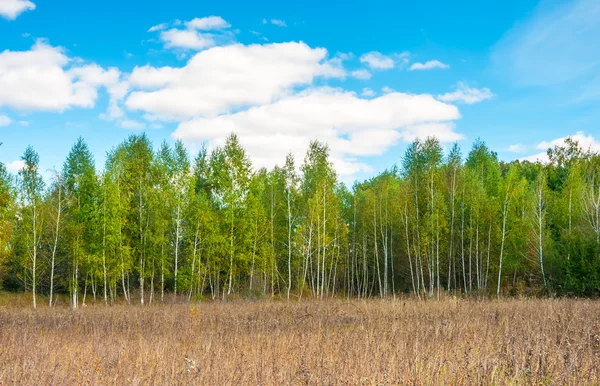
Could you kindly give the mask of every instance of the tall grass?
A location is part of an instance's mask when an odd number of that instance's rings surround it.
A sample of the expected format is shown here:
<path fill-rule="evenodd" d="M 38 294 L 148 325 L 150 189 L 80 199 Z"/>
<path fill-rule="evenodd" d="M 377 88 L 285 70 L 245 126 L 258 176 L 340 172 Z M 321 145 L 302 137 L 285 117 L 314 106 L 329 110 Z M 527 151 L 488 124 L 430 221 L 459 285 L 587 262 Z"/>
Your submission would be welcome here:
<path fill-rule="evenodd" d="M 98 384 L 140 385 L 151 384 L 187 385 L 192 384 L 256 385 L 319 384 L 343 385 L 422 384 L 446 385 L 509 384 L 599 384 L 600 336 L 600 303 L 587 300 L 513 300 L 488 301 L 447 299 L 443 301 L 389 300 L 352 301 L 335 300 L 292 302 L 244 301 L 189 304 L 158 305 L 149 307 L 96 305 L 73 311 L 65 307 L 43 308 L 34 311 L 21 304 L 0 302 L 0 385 L 11 384 L 43 385 Z"/>

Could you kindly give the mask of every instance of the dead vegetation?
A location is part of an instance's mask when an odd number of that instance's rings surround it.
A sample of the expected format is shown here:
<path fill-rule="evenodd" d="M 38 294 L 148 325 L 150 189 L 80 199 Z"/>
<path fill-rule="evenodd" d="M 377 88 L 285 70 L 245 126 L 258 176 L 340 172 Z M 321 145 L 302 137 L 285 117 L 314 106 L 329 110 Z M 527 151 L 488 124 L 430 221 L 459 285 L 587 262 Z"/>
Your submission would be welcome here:
<path fill-rule="evenodd" d="M 352 301 L 335 300 L 294 302 L 224 302 L 150 306 L 90 306 L 74 311 L 65 307 L 33 309 L 0 301 L 0 385 L 18 384 L 23 385 L 119 384 L 220 385 L 355 384 L 376 385 L 388 384 L 443 385 L 511 384 L 565 384 L 576 385 L 600 383 L 598 361 L 600 357 L 600 303 L 587 300 L 516 300 L 486 301 L 448 299 L 443 301 L 389 300 Z"/>

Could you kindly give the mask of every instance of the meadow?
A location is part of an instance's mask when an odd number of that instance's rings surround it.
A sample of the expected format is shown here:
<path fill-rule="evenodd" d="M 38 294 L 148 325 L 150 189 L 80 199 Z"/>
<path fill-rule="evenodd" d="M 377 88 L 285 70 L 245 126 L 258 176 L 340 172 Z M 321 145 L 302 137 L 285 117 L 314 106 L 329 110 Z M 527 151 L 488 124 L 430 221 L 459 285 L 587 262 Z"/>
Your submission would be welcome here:
<path fill-rule="evenodd" d="M 590 300 L 522 299 L 488 300 L 446 298 L 439 301 L 408 299 L 370 300 L 365 301 L 336 299 L 293 302 L 272 300 L 158 304 L 153 306 L 91 305 L 74 311 L 67 306 L 30 308 L 27 301 L 11 296 L 0 299 L 0 385 L 94 384 L 145 385 L 150 384 L 197 385 L 359 385 L 411 384 L 418 385 L 541 384 L 583 385 L 600 383 L 598 361 L 600 357 L 600 303 Z"/>

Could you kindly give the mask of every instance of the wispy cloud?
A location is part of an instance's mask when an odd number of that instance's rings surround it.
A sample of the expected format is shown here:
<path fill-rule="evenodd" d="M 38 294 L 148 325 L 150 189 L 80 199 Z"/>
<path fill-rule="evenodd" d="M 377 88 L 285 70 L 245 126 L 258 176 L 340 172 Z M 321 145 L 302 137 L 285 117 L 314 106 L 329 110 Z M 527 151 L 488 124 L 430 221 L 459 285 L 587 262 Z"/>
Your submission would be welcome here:
<path fill-rule="evenodd" d="M 168 26 L 168 24 L 166 23 L 160 23 L 160 24 L 152 26 L 153 27 L 149 28 L 147 32 L 153 32 L 163 30 L 167 28 Z"/>
<path fill-rule="evenodd" d="M 525 147 L 524 145 L 519 143 L 520 144 L 513 144 L 507 147 L 509 148 L 505 149 L 509 152 L 514 153 L 522 153 L 525 151 Z"/>
<path fill-rule="evenodd" d="M 504 36 L 492 51 L 492 62 L 497 73 L 505 76 L 516 84 L 522 86 L 550 86 L 563 84 L 568 85 L 569 92 L 581 93 L 597 75 L 600 70 L 600 50 L 597 45 L 600 40 L 600 2 L 596 0 L 577 0 L 565 2 L 542 2 L 534 12 L 530 18 L 518 24 Z M 600 82 L 595 82 L 599 92 L 590 94 L 600 96 Z"/>
<path fill-rule="evenodd" d="M 366 97 L 371 97 L 375 96 L 375 91 L 369 88 L 363 88 L 362 93 L 361 91 L 361 96 Z"/>
<path fill-rule="evenodd" d="M 0 127 L 7 126 L 11 124 L 13 122 L 11 118 L 10 119 L 7 115 L 1 114 L 0 115 Z"/>
<path fill-rule="evenodd" d="M 259 32 L 258 31 L 250 30 L 249 32 L 254 35 L 263 40 L 264 41 L 268 41 L 270 40 Z"/>
<path fill-rule="evenodd" d="M 124 119 L 126 120 L 119 121 L 117 125 L 121 128 L 127 129 L 138 130 L 144 129 L 147 126 L 142 122 L 141 122 L 129 119 Z"/>
<path fill-rule="evenodd" d="M 281 27 L 287 27 L 287 25 L 285 21 L 280 19 L 271 19 L 271 24 Z"/>
<path fill-rule="evenodd" d="M 394 68 L 395 63 L 394 59 L 381 53 L 376 51 L 372 51 L 361 56 L 359 61 L 368 65 L 371 69 L 378 70 L 386 70 Z"/>
<path fill-rule="evenodd" d="M 351 76 L 355 77 L 355 78 L 363 80 L 367 80 L 371 78 L 371 74 L 368 70 L 364 69 L 360 69 L 351 72 Z"/>
<path fill-rule="evenodd" d="M 195 18 L 191 20 L 184 23 L 187 28 L 192 29 L 208 31 L 211 30 L 224 29 L 232 26 L 227 22 L 220 16 L 209 16 L 207 17 L 199 18 Z"/>
<path fill-rule="evenodd" d="M 271 19 L 263 18 L 262 20 L 262 24 L 270 24 L 281 27 L 287 27 L 287 22 L 286 24 L 285 20 L 279 19 Z"/>
<path fill-rule="evenodd" d="M 410 71 L 417 70 L 421 70 L 442 69 L 448 69 L 450 66 L 440 61 L 436 60 L 431 60 L 424 63 L 419 63 L 417 62 L 412 64 L 409 69 Z"/>
<path fill-rule="evenodd" d="M 457 85 L 457 90 L 453 92 L 438 95 L 436 99 L 446 102 L 458 102 L 468 104 L 472 104 L 480 102 L 494 97 L 494 95 L 489 88 L 482 88 L 480 89 L 471 87 L 467 84 L 463 82 L 459 82 Z"/>
<path fill-rule="evenodd" d="M 224 31 L 232 26 L 220 16 L 207 16 L 209 17 L 197 18 L 183 22 L 177 20 L 171 23 L 162 23 L 151 27 L 147 32 L 159 32 L 159 38 L 164 44 L 166 48 L 180 49 L 180 58 L 186 56 L 181 53 L 181 50 L 203 50 L 218 45 L 218 41 L 227 41 L 231 39 L 231 32 Z"/>

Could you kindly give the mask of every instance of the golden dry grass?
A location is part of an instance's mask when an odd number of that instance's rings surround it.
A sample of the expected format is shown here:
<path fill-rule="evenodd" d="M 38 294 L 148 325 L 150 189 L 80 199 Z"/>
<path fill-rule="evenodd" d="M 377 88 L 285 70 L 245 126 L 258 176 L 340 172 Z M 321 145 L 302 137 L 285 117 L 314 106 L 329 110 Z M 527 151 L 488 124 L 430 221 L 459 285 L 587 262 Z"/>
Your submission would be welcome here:
<path fill-rule="evenodd" d="M 87 384 L 236 385 L 338 384 L 365 385 L 400 384 L 430 385 L 522 384 L 563 385 L 599 384 L 600 334 L 600 303 L 587 300 L 516 300 L 486 301 L 448 299 L 443 301 L 390 300 L 350 301 L 337 300 L 294 302 L 242 302 L 162 305 L 149 307 L 129 306 L 91 306 L 75 311 L 65 308 L 32 310 L 22 305 L 15 306 L 0 302 L 0 384 L 55 385 Z"/>

